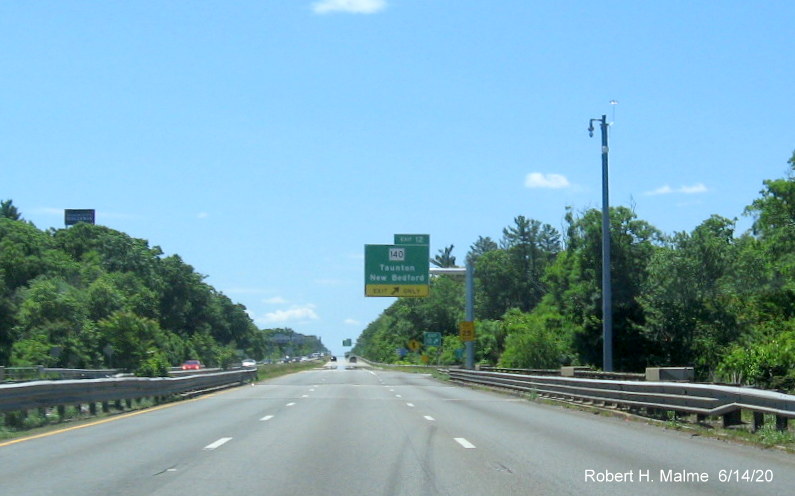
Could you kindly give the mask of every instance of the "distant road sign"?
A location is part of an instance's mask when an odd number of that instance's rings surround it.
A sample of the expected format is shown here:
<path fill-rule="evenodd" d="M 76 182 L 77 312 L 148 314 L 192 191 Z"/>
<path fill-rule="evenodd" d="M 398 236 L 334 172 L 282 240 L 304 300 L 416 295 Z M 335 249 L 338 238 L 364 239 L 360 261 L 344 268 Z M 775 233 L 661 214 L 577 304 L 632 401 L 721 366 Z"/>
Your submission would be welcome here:
<path fill-rule="evenodd" d="M 461 341 L 467 342 L 468 341 L 475 341 L 475 327 L 474 322 L 469 321 L 459 322 L 459 334 Z"/>
<path fill-rule="evenodd" d="M 424 342 L 425 346 L 433 347 L 437 347 L 441 346 L 442 342 L 441 333 L 437 332 L 424 332 Z"/>
<path fill-rule="evenodd" d="M 410 340 L 408 343 L 408 347 L 411 351 L 415 352 L 419 350 L 421 348 L 422 344 L 417 340 Z"/>
<path fill-rule="evenodd" d="M 424 297 L 429 295 L 429 247 L 425 245 L 365 245 L 365 296 L 384 297 Z"/>
<path fill-rule="evenodd" d="M 430 245 L 429 240 L 430 236 L 426 234 L 394 234 L 394 245 Z"/>
<path fill-rule="evenodd" d="M 95 224 L 95 209 L 64 209 L 64 220 L 67 227 L 82 222 L 91 224 Z"/>

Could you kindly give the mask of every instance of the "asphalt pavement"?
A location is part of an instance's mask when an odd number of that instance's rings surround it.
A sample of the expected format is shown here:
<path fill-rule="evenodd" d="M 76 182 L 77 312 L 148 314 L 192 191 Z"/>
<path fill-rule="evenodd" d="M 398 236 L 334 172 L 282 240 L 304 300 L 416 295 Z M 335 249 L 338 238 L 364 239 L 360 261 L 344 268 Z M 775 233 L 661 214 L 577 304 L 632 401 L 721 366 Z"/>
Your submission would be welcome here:
<path fill-rule="evenodd" d="M 370 369 L 364 366 L 354 368 L 342 360 L 328 366 L 157 408 L 108 419 L 36 438 L 0 443 L 0 495 L 190 495 L 194 496 L 269 495 L 518 495 L 547 494 L 783 495 L 795 493 L 795 456 L 692 435 L 635 422 L 530 402 L 513 396 L 456 386 L 422 375 Z"/>

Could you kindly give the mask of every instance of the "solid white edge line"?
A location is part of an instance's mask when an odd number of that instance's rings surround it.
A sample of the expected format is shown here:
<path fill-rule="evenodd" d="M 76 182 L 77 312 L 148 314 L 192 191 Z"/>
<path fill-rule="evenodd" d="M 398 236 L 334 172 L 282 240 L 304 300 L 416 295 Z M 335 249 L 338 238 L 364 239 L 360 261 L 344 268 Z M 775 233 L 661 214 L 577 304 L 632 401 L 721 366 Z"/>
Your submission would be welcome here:
<path fill-rule="evenodd" d="M 260 419 L 260 421 L 267 421 L 275 417 L 272 415 L 268 415 Z"/>
<path fill-rule="evenodd" d="M 474 445 L 464 438 L 455 438 L 453 439 L 457 442 L 463 447 L 467 449 L 472 449 L 476 448 Z"/>
<path fill-rule="evenodd" d="M 231 440 L 233 439 L 229 437 L 224 437 L 226 438 L 221 438 L 214 442 L 208 445 L 203 448 L 205 450 L 214 450 Z"/>

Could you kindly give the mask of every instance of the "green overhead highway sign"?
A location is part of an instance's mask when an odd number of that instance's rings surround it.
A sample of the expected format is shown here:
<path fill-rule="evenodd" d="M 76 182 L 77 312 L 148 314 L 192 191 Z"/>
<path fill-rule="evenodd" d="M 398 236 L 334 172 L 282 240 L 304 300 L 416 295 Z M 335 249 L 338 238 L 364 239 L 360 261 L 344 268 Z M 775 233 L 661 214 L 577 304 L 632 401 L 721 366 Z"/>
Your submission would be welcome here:
<path fill-rule="evenodd" d="M 426 297 L 429 293 L 429 245 L 365 245 L 365 296 L 380 297 Z"/>
<path fill-rule="evenodd" d="M 429 235 L 423 234 L 394 234 L 394 245 L 429 245 Z"/>

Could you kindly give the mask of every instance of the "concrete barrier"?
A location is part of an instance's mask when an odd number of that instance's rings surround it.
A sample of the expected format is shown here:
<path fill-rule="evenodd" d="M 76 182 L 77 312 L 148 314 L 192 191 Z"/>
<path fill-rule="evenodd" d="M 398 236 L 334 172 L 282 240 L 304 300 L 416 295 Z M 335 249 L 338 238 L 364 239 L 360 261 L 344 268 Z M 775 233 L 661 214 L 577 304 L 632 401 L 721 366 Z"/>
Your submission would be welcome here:
<path fill-rule="evenodd" d="M 695 379 L 694 368 L 690 367 L 655 367 L 653 368 L 646 368 L 646 381 L 653 381 L 658 382 L 662 381 L 681 382 L 691 382 Z"/>

